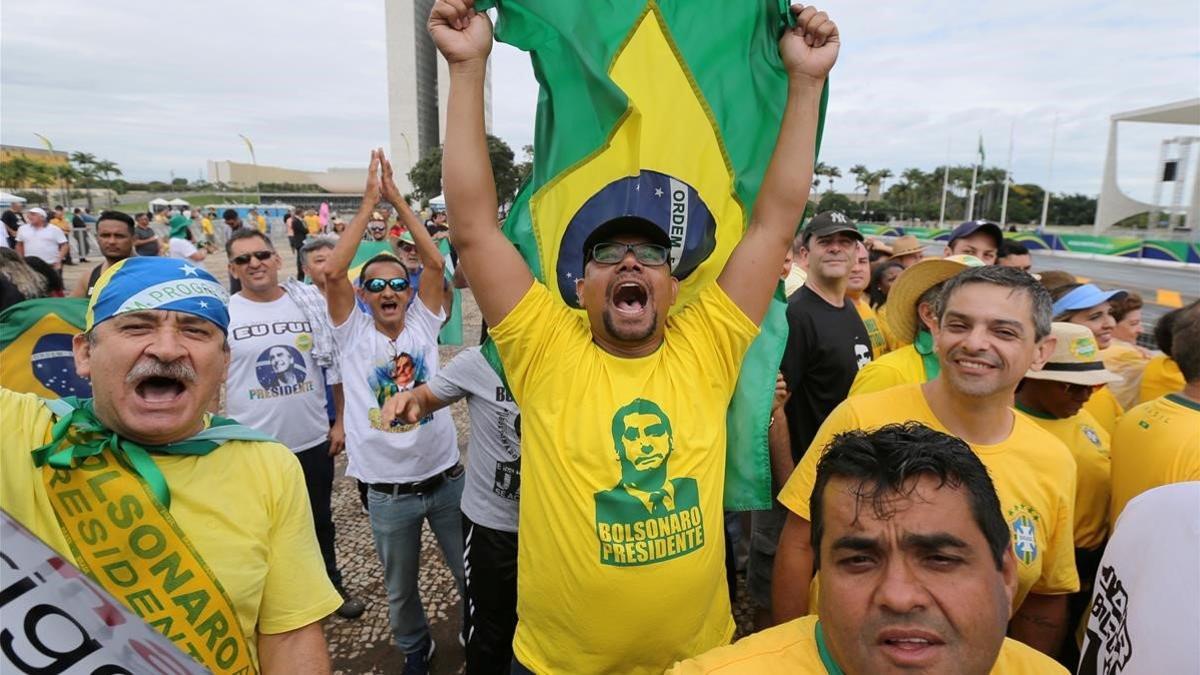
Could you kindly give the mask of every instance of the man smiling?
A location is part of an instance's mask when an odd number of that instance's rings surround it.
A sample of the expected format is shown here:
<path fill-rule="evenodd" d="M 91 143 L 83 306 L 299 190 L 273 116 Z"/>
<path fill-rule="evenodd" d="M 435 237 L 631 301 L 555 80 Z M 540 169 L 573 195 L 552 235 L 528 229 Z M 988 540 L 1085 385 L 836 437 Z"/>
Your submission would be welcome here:
<path fill-rule="evenodd" d="M 1076 484 L 1075 462 L 1063 443 L 1011 408 L 1016 386 L 1029 370 L 1040 370 L 1052 351 L 1049 294 L 1033 277 L 1012 268 L 986 266 L 966 269 L 945 282 L 931 329 L 941 374 L 924 384 L 908 384 L 849 398 L 829 416 L 778 499 L 790 510 L 776 555 L 774 605 L 777 622 L 802 616 L 809 610 L 809 583 L 814 573 L 809 503 L 821 450 L 838 433 L 853 429 L 871 429 L 892 423 L 914 421 L 961 438 L 972 447 L 992 475 L 1010 529 L 1017 562 L 1017 584 L 1011 635 L 1048 654 L 1054 654 L 1066 633 L 1066 595 L 1079 589 L 1073 554 L 1073 512 Z"/>
<path fill-rule="evenodd" d="M 259 432 L 204 412 L 224 379 L 229 360 L 227 294 L 210 274 L 182 261 L 159 257 L 133 257 L 115 264 L 101 276 L 88 306 L 85 333 L 74 337 L 75 366 L 80 376 L 90 378 L 96 398 L 46 401 L 0 389 L 0 415 L 7 423 L 0 441 L 0 506 L 147 621 L 172 628 L 167 637 L 214 672 L 329 673 L 329 662 L 320 621 L 342 603 L 323 571 L 299 464 L 285 447 Z"/>
<path fill-rule="evenodd" d="M 1048 657 L 1004 635 L 1018 576 L 1005 519 L 986 468 L 963 441 L 918 424 L 886 426 L 872 432 L 849 431 L 833 438 L 819 464 L 811 500 L 813 564 L 821 569 L 822 589 L 816 615 L 790 621 L 676 666 L 672 675 L 788 673 L 905 673 L 973 675 L 1013 673 L 1066 673 Z"/>
<path fill-rule="evenodd" d="M 603 217 L 557 213 L 581 226 L 569 247 L 584 263 L 570 272 L 574 285 L 561 287 L 584 311 L 573 311 L 539 282 L 496 224 L 496 194 L 484 129 L 484 83 L 492 36 L 491 22 L 469 2 L 443 0 L 436 3 L 429 18 L 430 35 L 449 63 L 450 91 L 443 175 L 453 243 L 499 352 L 512 393 L 522 407 L 522 503 L 520 513 L 518 624 L 514 640 L 514 671 L 660 673 L 673 662 L 728 642 L 734 631 L 724 573 L 722 494 L 726 452 L 725 417 L 742 359 L 766 313 L 810 190 L 820 95 L 839 48 L 837 26 L 818 9 L 793 7 L 797 26 L 781 35 L 778 50 L 789 81 L 785 115 L 745 232 L 718 277 L 677 313 L 668 316 L 681 284 L 672 274 L 669 207 L 653 200 L 656 179 L 648 169 L 614 177 L 592 196 L 605 206 Z M 615 518 L 598 496 L 631 479 L 634 520 Z M 675 178 L 657 175 L 681 184 L 671 191 L 685 198 L 691 189 Z M 685 502 L 684 485 L 696 485 L 695 504 Z M 673 510 L 669 518 L 649 518 L 650 512 Z"/>

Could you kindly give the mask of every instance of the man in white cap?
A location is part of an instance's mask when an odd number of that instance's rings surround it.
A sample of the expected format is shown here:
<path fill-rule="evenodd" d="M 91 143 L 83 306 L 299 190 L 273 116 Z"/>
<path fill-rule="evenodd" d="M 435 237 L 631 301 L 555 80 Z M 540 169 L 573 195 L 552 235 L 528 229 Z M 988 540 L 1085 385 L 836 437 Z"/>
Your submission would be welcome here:
<path fill-rule="evenodd" d="M 1110 436 L 1084 407 L 1093 392 L 1121 378 L 1107 369 L 1099 356 L 1099 348 L 1090 330 L 1077 324 L 1057 322 L 1052 324 L 1051 334 L 1056 340 L 1054 352 L 1042 369 L 1028 371 L 1016 393 L 1016 408 L 1065 444 L 1075 459 L 1077 486 L 1074 511 L 1074 535 L 1076 568 L 1080 578 L 1081 590 L 1070 598 L 1069 625 L 1076 625 L 1091 594 L 1091 587 L 1109 530 L 1108 507 L 1111 489 Z M 1074 649 L 1067 645 L 1068 655 L 1063 662 L 1075 661 Z"/>
<path fill-rule="evenodd" d="M 61 262 L 68 254 L 69 246 L 67 238 L 60 228 L 48 226 L 46 211 L 37 206 L 26 211 L 28 222 L 18 228 L 16 249 L 17 253 L 25 257 L 36 257 L 46 262 L 56 270 L 61 270 Z"/>

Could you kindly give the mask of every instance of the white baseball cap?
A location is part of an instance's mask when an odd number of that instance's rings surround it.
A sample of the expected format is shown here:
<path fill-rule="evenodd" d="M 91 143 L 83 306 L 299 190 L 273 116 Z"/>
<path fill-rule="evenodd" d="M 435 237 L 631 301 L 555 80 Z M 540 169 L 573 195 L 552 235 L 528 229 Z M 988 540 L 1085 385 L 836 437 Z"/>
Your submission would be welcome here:
<path fill-rule="evenodd" d="M 26 213 L 33 214 L 37 214 L 43 217 L 47 217 L 47 212 L 43 209 L 39 207 L 35 207 L 27 210 Z"/>

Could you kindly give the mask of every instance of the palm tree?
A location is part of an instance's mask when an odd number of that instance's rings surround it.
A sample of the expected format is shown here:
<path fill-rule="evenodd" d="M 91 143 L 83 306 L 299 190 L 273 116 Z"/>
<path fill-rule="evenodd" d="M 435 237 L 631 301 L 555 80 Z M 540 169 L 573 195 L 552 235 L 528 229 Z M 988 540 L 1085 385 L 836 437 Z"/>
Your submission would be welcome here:
<path fill-rule="evenodd" d="M 97 159 L 94 154 L 82 152 L 73 152 L 70 156 L 70 160 L 74 165 L 74 169 L 79 173 L 80 181 L 87 189 L 86 193 L 87 205 L 90 211 L 93 207 L 93 197 L 90 189 L 99 176 L 96 166 Z"/>
<path fill-rule="evenodd" d="M 120 176 L 123 175 L 117 164 L 109 160 L 99 160 L 94 163 L 96 173 L 105 178 L 105 186 L 108 191 L 110 209 L 113 205 L 112 175 Z"/>
<path fill-rule="evenodd" d="M 31 185 L 42 189 L 44 202 L 47 207 L 51 206 L 51 201 L 49 195 L 49 189 L 56 181 L 56 173 L 53 167 L 41 162 L 30 162 L 33 166 L 28 179 Z"/>
<path fill-rule="evenodd" d="M 829 178 L 829 187 L 832 191 L 832 180 L 841 176 L 840 170 L 835 166 L 828 165 L 823 162 L 818 162 L 814 168 L 813 172 L 814 176 L 812 183 L 813 190 L 817 191 L 821 181 L 821 177 Z"/>

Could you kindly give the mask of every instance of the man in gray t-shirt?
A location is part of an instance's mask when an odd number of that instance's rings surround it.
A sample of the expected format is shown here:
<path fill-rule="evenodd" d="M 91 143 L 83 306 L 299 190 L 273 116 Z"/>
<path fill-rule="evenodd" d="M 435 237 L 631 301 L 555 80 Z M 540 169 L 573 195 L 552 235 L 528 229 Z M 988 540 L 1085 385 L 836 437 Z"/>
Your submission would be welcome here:
<path fill-rule="evenodd" d="M 389 399 L 381 414 L 386 425 L 391 416 L 416 420 L 466 397 L 471 420 L 466 475 L 461 504 L 465 544 L 466 634 L 467 673 L 507 673 L 512 663 L 512 642 L 516 624 L 517 527 L 520 479 L 520 412 L 507 388 L 483 356 L 479 347 L 464 349 L 429 382 Z"/>

